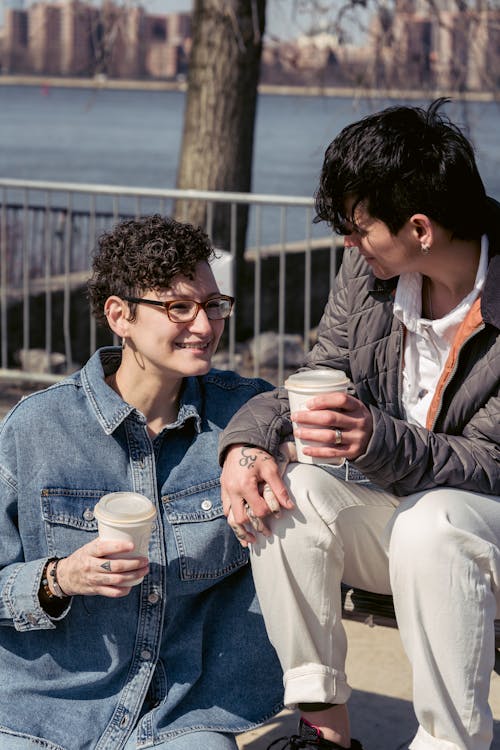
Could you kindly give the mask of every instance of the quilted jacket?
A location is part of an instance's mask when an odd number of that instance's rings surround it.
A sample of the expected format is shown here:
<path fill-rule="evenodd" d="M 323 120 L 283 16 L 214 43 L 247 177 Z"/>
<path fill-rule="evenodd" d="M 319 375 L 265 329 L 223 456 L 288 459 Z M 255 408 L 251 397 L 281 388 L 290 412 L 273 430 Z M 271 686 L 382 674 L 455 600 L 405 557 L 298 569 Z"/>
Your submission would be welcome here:
<path fill-rule="evenodd" d="M 487 232 L 489 243 L 489 262 L 486 281 L 482 293 L 459 330 L 430 410 L 430 418 L 426 427 L 410 424 L 405 419 L 401 400 L 404 327 L 393 314 L 393 299 L 398 277 L 385 281 L 376 278 L 356 248 L 346 249 L 342 265 L 329 297 L 318 331 L 318 340 L 305 362 L 306 368 L 329 367 L 343 370 L 351 380 L 355 395 L 370 409 L 373 419 L 373 432 L 365 453 L 352 463 L 378 486 L 400 496 L 439 486 L 449 486 L 500 496 L 500 336 L 500 205 L 490 199 Z M 282 387 L 254 397 L 231 420 L 220 438 L 220 459 L 229 446 L 236 443 L 251 443 L 276 455 L 279 444 L 290 437 L 292 430 L 286 393 Z"/>

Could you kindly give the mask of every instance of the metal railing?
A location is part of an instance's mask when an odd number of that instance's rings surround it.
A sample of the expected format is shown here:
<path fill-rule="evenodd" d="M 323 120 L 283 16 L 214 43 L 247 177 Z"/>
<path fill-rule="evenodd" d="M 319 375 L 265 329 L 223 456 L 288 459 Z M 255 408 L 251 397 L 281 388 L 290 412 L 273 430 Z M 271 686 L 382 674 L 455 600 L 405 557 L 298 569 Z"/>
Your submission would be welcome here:
<path fill-rule="evenodd" d="M 288 369 L 295 369 L 299 342 L 303 352 L 308 351 L 310 330 L 317 324 L 339 261 L 340 247 L 337 238 L 313 225 L 313 199 L 305 197 L 248 194 L 189 190 L 132 188 L 116 186 L 0 179 L 0 374 L 29 379 L 55 380 L 60 372 L 69 372 L 83 363 L 97 346 L 107 342 L 105 332 L 98 330 L 90 314 L 84 291 L 96 238 L 123 218 L 157 212 L 184 220 L 181 207 L 197 201 L 204 204 L 205 230 L 212 237 L 214 216 L 221 205 L 228 208 L 227 246 L 219 249 L 232 258 L 230 276 L 225 282 L 233 288 L 244 263 L 250 269 L 252 280 L 237 301 L 235 313 L 230 320 L 222 354 L 218 356 L 217 365 L 267 377 L 278 383 Z M 248 225 L 244 248 L 238 248 L 238 223 L 240 206 L 248 207 Z M 262 350 L 270 331 L 276 335 L 271 356 Z M 241 332 L 252 341 L 250 346 L 241 340 Z"/>

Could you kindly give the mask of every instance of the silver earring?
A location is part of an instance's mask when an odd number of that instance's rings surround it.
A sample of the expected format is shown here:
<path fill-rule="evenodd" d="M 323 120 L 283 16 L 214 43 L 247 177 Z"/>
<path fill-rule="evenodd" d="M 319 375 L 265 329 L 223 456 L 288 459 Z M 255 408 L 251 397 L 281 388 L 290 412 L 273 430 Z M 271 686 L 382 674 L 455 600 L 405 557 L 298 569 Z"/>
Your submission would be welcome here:
<path fill-rule="evenodd" d="M 422 243 L 421 246 L 421 254 L 424 255 L 428 255 L 430 251 L 430 245 L 426 243 Z"/>
<path fill-rule="evenodd" d="M 126 342 L 125 338 L 122 338 L 121 347 L 122 350 L 126 349 L 125 348 Z"/>

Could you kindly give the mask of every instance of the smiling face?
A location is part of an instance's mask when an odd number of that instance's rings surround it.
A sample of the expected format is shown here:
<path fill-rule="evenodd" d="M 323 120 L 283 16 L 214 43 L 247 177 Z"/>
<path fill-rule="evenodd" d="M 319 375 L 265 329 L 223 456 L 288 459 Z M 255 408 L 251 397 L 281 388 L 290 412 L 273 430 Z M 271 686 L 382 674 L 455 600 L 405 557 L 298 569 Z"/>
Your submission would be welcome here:
<path fill-rule="evenodd" d="M 419 237 L 424 229 L 419 223 L 418 215 L 411 217 L 396 235 L 392 234 L 385 223 L 371 216 L 363 202 L 357 203 L 352 198 L 346 201 L 346 215 L 353 219 L 345 222 L 350 233 L 345 235 L 343 244 L 346 248 L 357 247 L 360 253 L 371 267 L 376 277 L 382 279 L 388 279 L 399 275 L 404 272 L 419 271 L 422 258 L 420 251 L 420 241 Z"/>
<path fill-rule="evenodd" d="M 138 362 L 145 374 L 159 374 L 163 377 L 183 378 L 182 377 L 203 375 L 210 369 L 212 357 L 216 350 L 224 328 L 224 320 L 209 320 L 204 309 L 200 309 L 194 320 L 186 323 L 175 323 L 170 320 L 165 309 L 147 304 L 137 304 L 135 320 L 126 322 L 124 331 L 125 345 L 122 363 L 125 367 L 135 367 Z M 194 278 L 190 279 L 181 275 L 175 276 L 169 288 L 158 291 L 147 291 L 140 294 L 140 298 L 163 301 L 189 299 L 202 303 L 221 293 L 218 287 L 209 264 L 201 261 L 196 267 Z"/>

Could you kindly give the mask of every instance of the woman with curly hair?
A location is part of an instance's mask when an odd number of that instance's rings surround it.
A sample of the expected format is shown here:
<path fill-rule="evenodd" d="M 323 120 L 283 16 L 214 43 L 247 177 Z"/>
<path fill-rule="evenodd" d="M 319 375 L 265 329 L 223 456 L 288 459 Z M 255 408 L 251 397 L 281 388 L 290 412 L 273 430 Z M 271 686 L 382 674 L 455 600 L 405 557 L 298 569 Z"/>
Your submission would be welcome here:
<path fill-rule="evenodd" d="M 49 750 L 132 750 L 149 747 L 177 750 L 229 750 L 237 747 L 234 735 L 257 725 L 281 708 L 281 670 L 266 634 L 253 585 L 247 554 L 226 525 L 221 502 L 217 450 L 218 436 L 234 413 L 247 399 L 271 387 L 263 381 L 209 369 L 234 299 L 220 293 L 209 263 L 214 253 L 207 236 L 199 229 L 157 215 L 123 222 L 100 239 L 88 288 L 93 312 L 121 340 L 122 346 L 99 349 L 80 371 L 17 404 L 0 427 L 0 662 L 3 678 L 0 688 L 0 747 L 21 750 L 40 746 Z M 158 510 L 147 557 L 130 557 L 132 542 L 99 540 L 94 508 L 102 496 L 115 491 L 136 491 L 148 497 Z"/>

